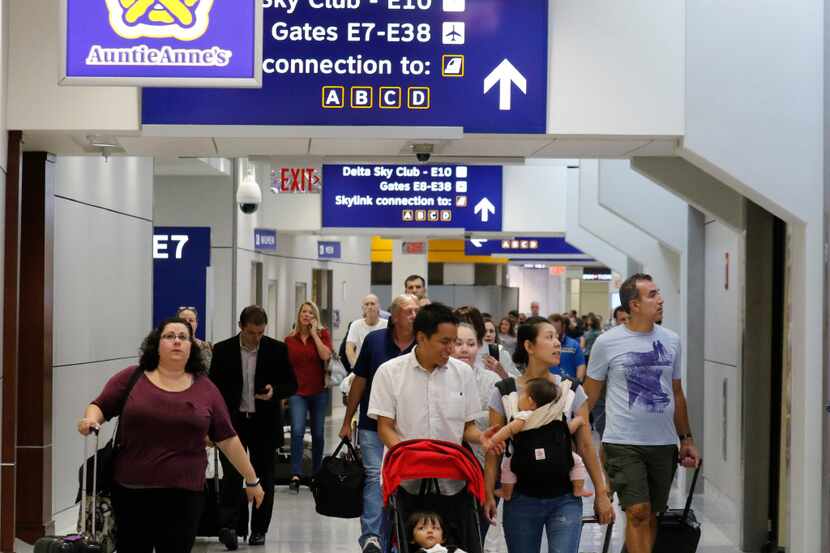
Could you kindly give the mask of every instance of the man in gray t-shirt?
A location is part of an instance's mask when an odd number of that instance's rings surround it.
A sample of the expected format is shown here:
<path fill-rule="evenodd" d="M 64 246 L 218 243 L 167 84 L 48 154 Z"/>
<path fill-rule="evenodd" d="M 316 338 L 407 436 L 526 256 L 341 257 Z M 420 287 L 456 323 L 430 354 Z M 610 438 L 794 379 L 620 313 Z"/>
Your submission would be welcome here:
<path fill-rule="evenodd" d="M 620 298 L 623 309 L 630 314 L 629 321 L 612 329 L 598 337 L 592 349 L 584 387 L 589 399 L 589 409 L 593 407 L 606 386 L 606 427 L 602 438 L 606 472 L 626 514 L 626 548 L 629 553 L 651 553 L 657 530 L 657 514 L 665 510 L 677 463 L 690 467 L 699 465 L 699 454 L 694 444 L 689 425 L 685 398 L 681 383 L 681 344 L 677 334 L 657 324 L 663 318 L 663 300 L 650 275 L 636 274 L 627 279 L 620 288 Z"/>

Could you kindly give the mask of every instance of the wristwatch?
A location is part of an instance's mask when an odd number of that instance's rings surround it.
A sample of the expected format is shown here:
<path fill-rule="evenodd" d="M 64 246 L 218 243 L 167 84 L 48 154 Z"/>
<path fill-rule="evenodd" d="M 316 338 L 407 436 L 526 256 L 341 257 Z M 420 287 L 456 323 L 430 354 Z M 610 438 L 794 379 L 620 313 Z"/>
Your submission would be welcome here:
<path fill-rule="evenodd" d="M 684 434 L 679 434 L 679 439 L 681 442 L 687 439 L 691 439 L 693 437 L 691 433 L 688 433 Z"/>
<path fill-rule="evenodd" d="M 248 488 L 254 488 L 260 485 L 261 481 L 261 478 L 256 478 L 258 479 L 254 482 L 245 482 L 245 486 Z"/>

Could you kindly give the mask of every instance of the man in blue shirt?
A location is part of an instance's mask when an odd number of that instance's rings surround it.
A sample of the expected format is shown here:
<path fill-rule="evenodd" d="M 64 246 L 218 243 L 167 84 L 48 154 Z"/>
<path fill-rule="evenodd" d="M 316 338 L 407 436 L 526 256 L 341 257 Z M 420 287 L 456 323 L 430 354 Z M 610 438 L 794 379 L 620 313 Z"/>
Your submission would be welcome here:
<path fill-rule="evenodd" d="M 557 372 L 563 375 L 582 382 L 584 380 L 586 372 L 586 363 L 583 351 L 578 340 L 577 340 L 566 335 L 567 326 L 567 322 L 560 314 L 553 314 L 549 318 L 557 333 L 561 344 L 561 350 L 560 365 L 551 369 L 551 372 Z"/>
<path fill-rule="evenodd" d="M 351 423 L 359 403 L 360 407 L 358 435 L 366 477 L 363 494 L 363 512 L 361 516 L 361 534 L 359 541 L 363 553 L 381 553 L 385 548 L 381 547 L 387 536 L 383 535 L 383 504 L 380 480 L 380 469 L 383 456 L 384 446 L 377 433 L 377 421 L 368 417 L 367 413 L 373 378 L 379 366 L 391 359 L 410 352 L 415 344 L 413 325 L 418 309 L 418 300 L 414 295 L 404 294 L 394 299 L 391 309 L 391 315 L 387 328 L 373 331 L 366 336 L 354 367 L 354 379 L 349 392 L 346 412 L 339 436 L 343 439 L 351 436 Z"/>

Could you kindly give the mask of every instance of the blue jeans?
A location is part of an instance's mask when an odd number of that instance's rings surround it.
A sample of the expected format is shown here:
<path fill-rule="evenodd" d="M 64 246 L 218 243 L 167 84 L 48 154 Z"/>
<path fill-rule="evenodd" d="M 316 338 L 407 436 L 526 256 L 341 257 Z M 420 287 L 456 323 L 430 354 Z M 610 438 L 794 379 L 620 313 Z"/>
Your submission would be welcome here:
<path fill-rule="evenodd" d="M 329 392 L 327 389 L 315 395 L 309 396 L 292 395 L 289 399 L 291 422 L 291 465 L 292 475 L 303 475 L 302 465 L 307 412 L 310 411 L 310 418 L 312 442 L 312 475 L 316 473 L 321 466 L 324 448 L 325 417 L 329 399 Z"/>
<path fill-rule="evenodd" d="M 361 429 L 357 432 L 365 475 L 363 494 L 363 511 L 361 517 L 361 535 L 359 539 L 359 544 L 362 548 L 366 540 L 373 536 L 380 539 L 382 551 L 386 550 L 385 545 L 388 540 L 388 530 L 387 519 L 384 513 L 380 473 L 384 450 L 384 445 L 375 431 Z"/>
<path fill-rule="evenodd" d="M 548 499 L 536 498 L 514 493 L 512 500 L 504 502 L 503 519 L 503 526 L 508 553 L 540 553 L 542 532 L 546 528 L 548 543 L 548 553 L 578 553 L 581 532 L 582 500 L 570 494 Z"/>

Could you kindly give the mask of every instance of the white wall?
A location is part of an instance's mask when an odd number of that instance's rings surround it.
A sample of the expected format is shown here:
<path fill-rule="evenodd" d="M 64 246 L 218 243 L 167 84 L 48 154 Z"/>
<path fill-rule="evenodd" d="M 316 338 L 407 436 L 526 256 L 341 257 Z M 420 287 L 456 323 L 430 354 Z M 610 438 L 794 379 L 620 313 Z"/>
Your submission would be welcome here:
<path fill-rule="evenodd" d="M 580 165 L 580 188 L 578 216 L 580 226 L 641 263 L 645 272 L 652 274 L 661 290 L 664 301 L 664 326 L 680 333 L 681 308 L 680 303 L 680 258 L 678 254 L 642 231 L 599 204 L 599 182 L 605 179 L 604 165 L 596 160 L 581 160 Z"/>
<path fill-rule="evenodd" d="M 743 437 L 740 430 L 742 364 L 741 360 L 743 312 L 743 271 L 745 260 L 742 236 L 720 222 L 710 219 L 705 226 L 705 322 L 704 375 L 705 384 L 704 435 L 703 449 L 706 453 L 705 474 L 708 494 L 714 486 L 732 508 L 724 510 L 730 514 L 717 517 L 713 521 L 736 543 L 740 542 L 739 515 L 742 498 L 740 450 Z M 729 288 L 726 290 L 726 257 L 729 253 Z"/>
<path fill-rule="evenodd" d="M 403 244 L 404 240 L 392 240 L 392 273 L 391 296 L 390 301 L 396 296 L 405 291 L 405 279 L 412 275 L 419 275 L 428 281 L 428 251 L 426 251 L 422 254 L 411 254 L 403 252 Z M 424 240 L 424 237 L 413 237 L 412 240 Z M 428 250 L 428 242 L 425 248 Z M 427 288 L 427 296 L 429 292 Z"/>
<path fill-rule="evenodd" d="M 530 314 L 530 303 L 537 300 L 540 305 L 540 315 L 545 317 L 553 313 L 562 313 L 566 309 L 564 293 L 565 282 L 563 276 L 551 276 L 548 269 L 533 269 L 512 265 L 508 269 L 508 286 L 519 288 L 519 311 Z"/>
<path fill-rule="evenodd" d="M 8 124 L 10 128 L 25 130 L 90 130 L 138 130 L 140 121 L 139 89 L 129 87 L 78 87 L 58 86 L 59 70 L 59 16 L 58 3 L 53 0 L 6 0 L 3 4 L 9 4 L 10 40 L 9 81 L 14 84 L 9 88 L 8 105 Z"/>
<path fill-rule="evenodd" d="M 580 281 L 580 307 L 579 311 L 580 315 L 587 314 L 592 312 L 596 315 L 604 322 L 610 318 L 611 312 L 610 282 L 604 281 Z"/>
<path fill-rule="evenodd" d="M 565 164 L 550 161 L 551 165 L 506 165 L 503 170 L 503 199 L 504 207 L 503 228 L 505 232 L 544 233 L 562 233 L 566 232 L 567 189 L 567 168 Z"/>
<path fill-rule="evenodd" d="M 580 170 L 577 166 L 567 170 L 567 194 L 566 241 L 618 273 L 624 278 L 628 276 L 629 260 L 627 255 L 596 235 L 589 232 L 581 226 L 579 214 L 580 206 Z"/>
<path fill-rule="evenodd" d="M 822 368 L 823 244 L 822 126 L 824 119 L 823 95 L 824 3 L 817 0 L 806 0 L 794 6 L 791 2 L 773 1 L 750 3 L 686 2 L 686 133 L 681 154 L 787 222 L 791 233 L 791 304 L 788 308 L 793 317 L 788 347 L 793 357 L 790 470 L 790 551 L 820 551 L 821 493 L 822 421 Z"/>
<path fill-rule="evenodd" d="M 153 161 L 148 158 L 111 158 L 108 163 L 99 157 L 58 157 L 56 165 L 54 273 L 53 400 L 53 511 L 57 514 L 72 507 L 77 489 L 77 467 L 82 457 L 83 444 L 75 429 L 75 423 L 87 404 L 99 394 L 106 380 L 116 372 L 137 362 L 138 347 L 152 324 L 152 261 L 151 252 L 153 205 Z"/>
<path fill-rule="evenodd" d="M 646 135 L 682 135 L 684 126 L 683 20 L 685 4 L 679 0 L 629 0 L 625 2 L 610 2 L 603 0 L 559 0 L 550 2 L 549 33 L 549 109 L 548 132 L 553 134 Z"/>
<path fill-rule="evenodd" d="M 627 160 L 600 160 L 601 176 L 599 183 L 599 204 L 623 218 L 631 224 L 678 253 L 682 252 L 686 246 L 686 226 L 682 223 L 687 217 L 688 204 L 670 192 L 634 171 Z"/>
<path fill-rule="evenodd" d="M 344 337 L 348 322 L 362 316 L 361 307 L 362 298 L 370 292 L 370 271 L 371 241 L 370 237 L 344 236 L 312 236 L 281 234 L 278 228 L 278 251 L 274 253 L 254 252 L 251 234 L 240 234 L 239 240 L 237 292 L 238 304 L 237 311 L 248 305 L 251 294 L 251 279 L 252 261 L 263 262 L 263 299 L 266 295 L 269 280 L 275 280 L 278 284 L 276 334 L 281 340 L 290 332 L 296 318 L 296 309 L 294 297 L 296 283 L 306 283 L 309 300 L 312 293 L 312 269 L 329 269 L 333 271 L 332 299 L 332 309 L 340 311 L 341 323 L 339 328 L 330 329 L 336 347 Z M 322 261 L 317 259 L 317 239 L 339 241 L 342 246 L 342 256 L 340 260 Z"/>

